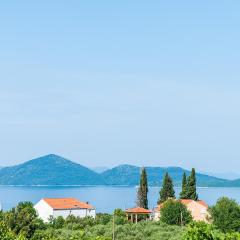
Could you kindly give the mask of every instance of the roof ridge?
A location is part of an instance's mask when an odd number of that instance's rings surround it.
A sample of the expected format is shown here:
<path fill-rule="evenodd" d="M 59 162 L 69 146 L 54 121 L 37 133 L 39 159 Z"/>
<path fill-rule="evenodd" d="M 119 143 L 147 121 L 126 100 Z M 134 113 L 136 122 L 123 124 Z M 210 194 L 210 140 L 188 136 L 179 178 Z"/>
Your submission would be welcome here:
<path fill-rule="evenodd" d="M 61 209 L 94 209 L 94 207 L 89 204 L 85 202 L 83 202 L 75 198 L 43 198 L 43 199 L 48 205 L 54 209 L 58 210 Z"/>

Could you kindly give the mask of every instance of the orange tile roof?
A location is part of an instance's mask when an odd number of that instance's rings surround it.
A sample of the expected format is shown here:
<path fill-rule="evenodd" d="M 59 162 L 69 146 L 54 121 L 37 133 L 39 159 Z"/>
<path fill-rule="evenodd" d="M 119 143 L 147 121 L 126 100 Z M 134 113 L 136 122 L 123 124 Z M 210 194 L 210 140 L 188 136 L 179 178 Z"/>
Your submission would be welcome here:
<path fill-rule="evenodd" d="M 94 207 L 87 203 L 83 202 L 80 201 L 74 198 L 44 198 L 43 200 L 50 206 L 54 209 L 58 210 L 63 209 L 94 209 Z"/>
<path fill-rule="evenodd" d="M 124 212 L 129 213 L 133 213 L 136 214 L 134 213 L 143 214 L 149 214 L 152 212 L 150 210 L 138 207 L 134 208 L 128 209 Z"/>
<path fill-rule="evenodd" d="M 193 202 L 193 201 L 198 203 L 207 208 L 208 208 L 208 206 L 203 200 L 199 200 L 195 201 L 190 199 L 183 199 L 179 200 L 184 204 L 187 205 L 192 202 Z"/>
<path fill-rule="evenodd" d="M 180 202 L 185 205 L 187 205 L 193 201 L 194 200 L 188 199 L 180 199 Z"/>
<path fill-rule="evenodd" d="M 206 204 L 207 203 L 202 200 L 198 200 L 197 202 L 207 208 L 210 207 Z"/>

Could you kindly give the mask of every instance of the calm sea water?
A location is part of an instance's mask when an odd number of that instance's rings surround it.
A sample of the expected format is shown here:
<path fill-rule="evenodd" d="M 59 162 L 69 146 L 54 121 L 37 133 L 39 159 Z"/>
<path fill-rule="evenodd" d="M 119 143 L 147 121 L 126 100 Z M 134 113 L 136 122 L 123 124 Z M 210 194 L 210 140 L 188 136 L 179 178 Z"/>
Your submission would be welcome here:
<path fill-rule="evenodd" d="M 83 201 L 87 201 L 96 207 L 97 212 L 105 212 L 110 213 L 116 208 L 121 208 L 123 209 L 133 207 L 135 204 L 136 194 L 137 188 L 133 187 L 108 187 L 104 186 L 94 187 L 29 187 L 20 187 L 0 186 L 0 200 L 3 210 L 9 209 L 15 206 L 18 202 L 23 201 L 30 201 L 34 203 L 38 202 L 41 198 L 48 197 L 74 197 L 79 199 Z M 199 199 L 200 198 L 204 200 L 210 205 L 214 204 L 219 197 L 224 196 L 230 197 L 235 199 L 240 202 L 240 188 L 198 188 Z M 150 187 L 149 192 L 149 208 L 155 207 L 159 194 L 159 187 Z M 180 187 L 175 189 L 177 195 L 180 193 Z"/>

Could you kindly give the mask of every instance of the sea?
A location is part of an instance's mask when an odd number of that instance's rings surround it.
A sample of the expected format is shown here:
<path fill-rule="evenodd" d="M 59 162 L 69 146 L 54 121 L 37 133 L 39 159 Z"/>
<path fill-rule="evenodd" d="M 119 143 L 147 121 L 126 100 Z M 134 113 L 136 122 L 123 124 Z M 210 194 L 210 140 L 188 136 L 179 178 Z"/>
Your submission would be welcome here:
<path fill-rule="evenodd" d="M 73 197 L 83 201 L 88 202 L 96 208 L 96 212 L 111 213 L 117 208 L 125 209 L 130 208 L 135 206 L 136 199 L 137 187 L 121 186 L 0 186 L 0 202 L 3 210 L 8 210 L 15 206 L 22 201 L 30 201 L 34 204 L 43 198 L 52 198 Z M 234 199 L 240 203 L 240 188 L 215 188 L 211 187 L 209 188 L 197 188 L 199 199 L 203 200 L 211 206 L 221 197 L 225 196 Z M 156 206 L 159 195 L 160 187 L 149 187 L 149 192 L 148 197 L 150 209 Z M 179 188 L 175 188 L 176 196 L 178 196 L 181 189 Z"/>

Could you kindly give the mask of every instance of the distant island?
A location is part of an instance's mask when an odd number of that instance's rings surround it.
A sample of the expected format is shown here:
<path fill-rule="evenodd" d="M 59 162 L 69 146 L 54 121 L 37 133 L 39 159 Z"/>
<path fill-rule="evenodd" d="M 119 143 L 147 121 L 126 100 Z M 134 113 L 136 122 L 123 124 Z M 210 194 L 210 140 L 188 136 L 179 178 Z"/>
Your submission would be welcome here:
<path fill-rule="evenodd" d="M 121 165 L 105 171 L 96 172 L 86 167 L 57 155 L 51 154 L 42 157 L 25 162 L 25 163 L 10 167 L 5 167 L 0 169 L 0 185 L 22 185 L 26 186 L 49 185 L 59 186 L 68 185 L 91 185 L 96 186 L 103 185 L 126 186 L 135 186 L 139 184 L 140 172 L 141 168 L 137 166 L 127 165 Z M 164 173 L 167 172 L 172 176 L 175 186 L 181 186 L 182 176 L 184 171 L 188 176 L 191 172 L 179 167 L 169 167 L 165 168 L 161 167 L 146 167 L 150 186 L 161 186 Z M 197 183 L 198 187 L 240 187 L 240 179 L 230 180 L 219 178 L 204 174 L 197 173 Z"/>

